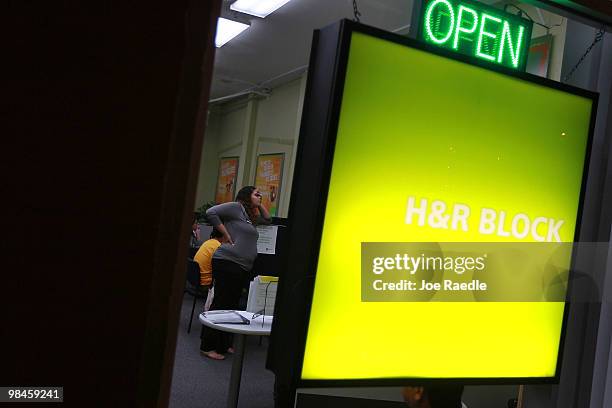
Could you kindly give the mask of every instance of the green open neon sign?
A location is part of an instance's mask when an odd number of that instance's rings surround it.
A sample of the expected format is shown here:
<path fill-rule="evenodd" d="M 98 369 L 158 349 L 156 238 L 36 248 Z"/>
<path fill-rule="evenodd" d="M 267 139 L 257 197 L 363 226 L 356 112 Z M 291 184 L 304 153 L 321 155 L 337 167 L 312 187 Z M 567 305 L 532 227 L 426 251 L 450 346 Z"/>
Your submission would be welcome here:
<path fill-rule="evenodd" d="M 420 32 L 419 37 L 425 42 L 466 55 L 471 56 L 510 68 L 524 71 L 526 64 L 533 23 L 519 17 L 485 5 L 469 0 L 423 0 Z"/>

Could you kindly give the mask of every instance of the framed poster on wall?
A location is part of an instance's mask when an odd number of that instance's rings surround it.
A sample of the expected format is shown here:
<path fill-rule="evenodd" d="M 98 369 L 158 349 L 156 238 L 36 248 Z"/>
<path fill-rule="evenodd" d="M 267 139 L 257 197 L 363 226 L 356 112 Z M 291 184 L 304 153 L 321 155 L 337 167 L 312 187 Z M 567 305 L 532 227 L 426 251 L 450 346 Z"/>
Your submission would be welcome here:
<path fill-rule="evenodd" d="M 529 73 L 542 77 L 547 78 L 548 76 L 553 39 L 552 35 L 548 34 L 543 36 L 532 39 L 530 43 L 529 52 L 526 70 Z"/>
<path fill-rule="evenodd" d="M 276 153 L 274 154 L 262 154 L 258 156 L 257 161 L 255 182 L 255 186 L 259 188 L 263 196 L 262 203 L 269 211 L 271 216 L 278 216 L 280 192 L 282 177 L 282 172 L 284 161 L 284 153 Z"/>
<path fill-rule="evenodd" d="M 225 157 L 220 159 L 215 198 L 215 202 L 218 204 L 233 201 L 235 196 L 235 189 L 239 164 L 239 157 Z"/>

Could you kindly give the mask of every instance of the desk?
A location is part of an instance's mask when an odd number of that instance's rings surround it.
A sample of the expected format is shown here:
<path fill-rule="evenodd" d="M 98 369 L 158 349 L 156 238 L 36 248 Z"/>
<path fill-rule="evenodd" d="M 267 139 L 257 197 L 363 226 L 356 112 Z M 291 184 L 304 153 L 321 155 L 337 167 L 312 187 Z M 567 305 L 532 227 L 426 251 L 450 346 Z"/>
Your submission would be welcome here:
<path fill-rule="evenodd" d="M 264 316 L 259 316 L 252 320 L 253 313 L 242 311 L 237 312 L 252 322 L 248 325 L 234 324 L 220 324 L 214 323 L 208 320 L 203 313 L 199 315 L 199 319 L 202 324 L 214 329 L 235 334 L 234 339 L 234 348 L 235 350 L 233 358 L 229 389 L 227 408 L 236 408 L 238 405 L 239 392 L 244 355 L 245 347 L 245 340 L 247 335 L 253 335 L 266 336 L 270 335 L 272 322 L 272 316 L 266 316 L 263 321 Z"/>

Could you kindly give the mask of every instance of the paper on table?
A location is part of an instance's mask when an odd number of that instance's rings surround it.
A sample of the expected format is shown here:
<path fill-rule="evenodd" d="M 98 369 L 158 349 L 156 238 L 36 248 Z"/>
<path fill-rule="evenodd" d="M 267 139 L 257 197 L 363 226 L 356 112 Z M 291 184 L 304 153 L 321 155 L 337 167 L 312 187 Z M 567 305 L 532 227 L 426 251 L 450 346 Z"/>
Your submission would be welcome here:
<path fill-rule="evenodd" d="M 204 315 L 206 319 L 213 323 L 218 324 L 250 324 L 250 321 L 238 313 L 234 311 L 214 311 L 210 312 L 205 312 Z"/>
<path fill-rule="evenodd" d="M 263 254 L 269 254 L 274 255 L 275 253 L 278 226 L 261 226 L 257 226 L 259 234 L 259 238 L 257 242 L 257 249 L 258 253 Z"/>
<path fill-rule="evenodd" d="M 253 313 L 262 313 L 266 315 L 273 315 L 277 288 L 278 277 L 268 276 L 257 276 L 250 284 L 246 310 Z"/>

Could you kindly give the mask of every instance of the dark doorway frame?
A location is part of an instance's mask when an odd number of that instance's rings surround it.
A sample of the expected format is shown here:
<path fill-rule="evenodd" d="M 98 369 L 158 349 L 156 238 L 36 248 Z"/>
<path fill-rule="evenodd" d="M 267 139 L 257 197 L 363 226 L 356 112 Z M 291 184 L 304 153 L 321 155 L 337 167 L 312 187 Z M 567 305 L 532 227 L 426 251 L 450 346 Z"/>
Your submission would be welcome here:
<path fill-rule="evenodd" d="M 6 167 L 2 190 L 5 206 L 1 223 L 5 236 L 3 240 L 3 313 L 0 384 L 19 386 L 64 386 L 64 406 L 165 407 L 168 403 L 190 227 L 206 120 L 214 55 L 214 37 L 221 1 L 185 1 L 153 6 L 150 2 L 115 2 L 111 4 L 61 3 L 12 4 L 4 38 L 11 38 L 4 51 L 7 86 L 4 93 L 6 111 L 2 162 Z"/>

